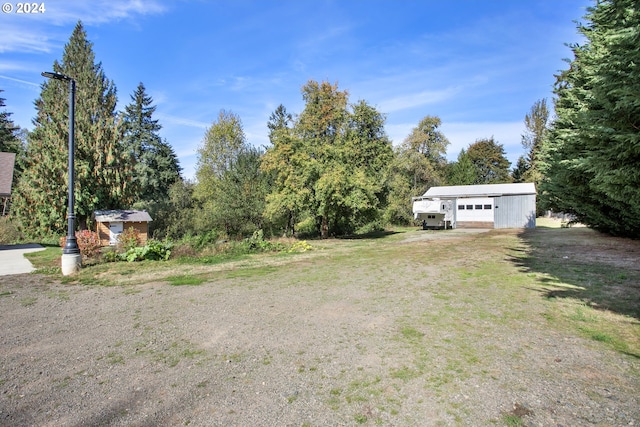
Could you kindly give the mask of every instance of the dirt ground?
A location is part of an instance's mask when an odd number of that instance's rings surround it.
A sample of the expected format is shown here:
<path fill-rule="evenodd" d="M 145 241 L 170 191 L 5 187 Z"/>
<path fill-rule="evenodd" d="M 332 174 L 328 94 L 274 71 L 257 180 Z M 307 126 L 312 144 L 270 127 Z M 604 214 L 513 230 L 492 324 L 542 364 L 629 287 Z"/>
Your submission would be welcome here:
<path fill-rule="evenodd" d="M 391 240 L 335 243 L 341 249 L 318 251 L 276 267 L 212 272 L 206 283 L 198 286 L 172 286 L 160 281 L 121 287 L 63 285 L 48 276 L 29 274 L 0 277 L 0 426 L 144 426 L 173 425 L 206 426 L 336 426 L 340 425 L 431 426 L 527 425 L 532 426 L 640 426 L 640 358 L 613 351 L 601 343 L 585 339 L 571 331 L 548 326 L 550 303 L 536 288 L 537 274 L 525 274 L 508 257 L 523 245 L 516 232 L 460 232 L 440 233 L 415 231 Z M 590 256 L 615 265 L 633 252 L 628 265 L 637 265 L 638 244 L 628 241 L 625 253 L 601 242 L 558 249 L 576 256 Z M 496 288 L 489 276 L 513 277 L 513 286 Z M 486 257 L 495 257 L 490 272 L 485 272 Z M 451 255 L 428 257 L 435 249 Z"/>

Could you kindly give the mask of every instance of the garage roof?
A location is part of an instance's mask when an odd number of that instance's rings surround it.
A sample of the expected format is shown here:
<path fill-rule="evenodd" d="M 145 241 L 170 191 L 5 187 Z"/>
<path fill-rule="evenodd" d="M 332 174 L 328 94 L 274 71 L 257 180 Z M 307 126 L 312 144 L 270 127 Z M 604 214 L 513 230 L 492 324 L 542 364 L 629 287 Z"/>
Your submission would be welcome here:
<path fill-rule="evenodd" d="M 449 186 L 443 186 L 431 187 L 421 198 L 449 198 L 472 197 L 492 197 L 506 195 L 533 195 L 537 194 L 534 183 L 507 183 L 505 184 L 493 184 L 471 185 Z"/>

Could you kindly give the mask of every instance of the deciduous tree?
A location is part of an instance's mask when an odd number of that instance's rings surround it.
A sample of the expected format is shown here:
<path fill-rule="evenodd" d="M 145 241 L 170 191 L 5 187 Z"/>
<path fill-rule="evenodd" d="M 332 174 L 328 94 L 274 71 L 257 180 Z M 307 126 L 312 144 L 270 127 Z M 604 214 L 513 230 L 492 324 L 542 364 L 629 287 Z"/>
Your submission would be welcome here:
<path fill-rule="evenodd" d="M 403 169 L 407 172 L 411 181 L 411 191 L 413 196 L 421 195 L 431 186 L 444 184 L 446 163 L 445 155 L 449 141 L 439 129 L 441 122 L 440 118 L 436 116 L 425 116 L 406 138 L 398 151 L 398 156 L 404 165 Z"/>
<path fill-rule="evenodd" d="M 240 117 L 233 113 L 222 109 L 217 119 L 207 131 L 199 151 L 198 166 L 196 173 L 197 179 L 195 195 L 203 205 L 202 212 L 210 227 L 232 235 L 250 232 L 261 227 L 264 201 L 266 194 L 266 177 L 260 169 L 261 152 L 251 147 L 247 144 Z"/>
<path fill-rule="evenodd" d="M 384 131 L 384 117 L 364 101 L 349 106 L 347 91 L 339 91 L 337 85 L 324 82 L 309 81 L 301 90 L 306 106 L 291 129 L 274 125 L 273 146 L 268 149 L 262 167 L 276 174 L 273 190 L 267 199 L 266 214 L 293 212 L 297 215 L 309 215 L 314 222 L 320 235 L 325 238 L 332 234 L 342 234 L 352 232 L 364 223 L 374 221 L 380 213 L 387 197 L 386 172 L 392 153 L 391 144 Z"/>

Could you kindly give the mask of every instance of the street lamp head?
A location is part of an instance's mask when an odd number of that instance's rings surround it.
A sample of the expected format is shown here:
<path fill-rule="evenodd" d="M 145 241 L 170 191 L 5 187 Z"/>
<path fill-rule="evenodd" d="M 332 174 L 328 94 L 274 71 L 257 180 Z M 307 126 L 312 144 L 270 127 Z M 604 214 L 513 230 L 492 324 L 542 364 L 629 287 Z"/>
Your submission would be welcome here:
<path fill-rule="evenodd" d="M 58 80 L 69 81 L 73 80 L 72 78 L 67 76 L 63 74 L 52 72 L 42 72 L 41 74 L 43 77 L 50 78 Z"/>

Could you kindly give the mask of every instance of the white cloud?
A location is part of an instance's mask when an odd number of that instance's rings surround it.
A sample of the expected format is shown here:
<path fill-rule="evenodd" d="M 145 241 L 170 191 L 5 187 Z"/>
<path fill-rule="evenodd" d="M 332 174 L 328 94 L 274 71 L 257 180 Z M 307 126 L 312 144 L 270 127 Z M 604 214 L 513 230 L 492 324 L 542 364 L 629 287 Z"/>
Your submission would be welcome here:
<path fill-rule="evenodd" d="M 24 26 L 18 25 L 14 22 L 8 23 L 2 21 L 3 34 L 0 40 L 0 53 L 11 52 L 18 52 L 25 53 L 29 52 L 42 53 L 49 53 L 58 43 L 51 40 L 51 35 L 46 32 L 37 22 L 32 25 L 26 25 Z"/>
<path fill-rule="evenodd" d="M 192 128 L 208 129 L 209 124 L 204 122 L 194 120 L 165 114 L 163 113 L 157 113 L 156 118 L 162 123 L 169 123 L 173 125 L 184 126 Z"/>
<path fill-rule="evenodd" d="M 387 113 L 413 108 L 445 101 L 453 97 L 461 91 L 462 87 L 451 87 L 446 89 L 432 91 L 428 90 L 415 93 L 408 93 L 408 94 L 387 99 L 380 101 L 379 109 Z"/>
<path fill-rule="evenodd" d="M 68 28 L 63 35 L 54 29 L 58 27 L 72 25 L 80 20 L 85 24 L 103 24 L 109 22 L 123 20 L 145 15 L 162 13 L 167 9 L 156 0 L 100 0 L 96 1 L 74 0 L 47 2 L 45 13 L 22 16 L 18 20 L 11 14 L 0 14 L 0 23 L 3 31 L 0 40 L 0 53 L 7 52 L 34 53 L 48 53 L 64 44 L 68 35 Z"/>
<path fill-rule="evenodd" d="M 40 84 L 23 80 L 10 77 L 2 75 L 0 75 L 0 78 L 16 82 L 27 85 L 36 87 L 40 87 Z"/>
<path fill-rule="evenodd" d="M 135 16 L 163 13 L 167 8 L 154 0 L 95 0 L 91 1 L 79 0 L 68 0 L 63 2 L 59 1 L 47 5 L 47 9 L 45 13 L 47 20 L 56 25 L 62 25 L 75 22 L 81 20 L 87 24 L 98 24 L 132 18 Z"/>

